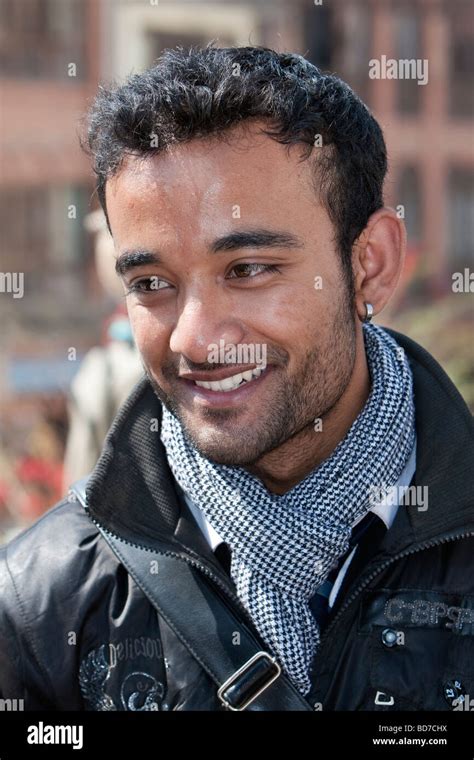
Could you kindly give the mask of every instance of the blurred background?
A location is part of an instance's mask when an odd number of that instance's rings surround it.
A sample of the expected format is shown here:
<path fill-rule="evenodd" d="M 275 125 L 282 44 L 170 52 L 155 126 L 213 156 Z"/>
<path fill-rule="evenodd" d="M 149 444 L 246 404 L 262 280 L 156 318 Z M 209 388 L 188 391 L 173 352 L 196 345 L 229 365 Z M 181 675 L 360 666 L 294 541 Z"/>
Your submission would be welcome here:
<path fill-rule="evenodd" d="M 93 190 L 93 175 L 79 145 L 80 121 L 101 80 L 109 82 L 149 66 L 164 48 L 215 41 L 219 46 L 259 45 L 301 53 L 323 70 L 334 72 L 348 82 L 369 106 L 384 130 L 390 157 L 390 171 L 386 185 L 386 201 L 404 216 L 408 232 L 408 260 L 399 290 L 379 321 L 418 340 L 439 360 L 474 411 L 474 315 L 469 276 L 473 270 L 474 213 L 473 66 L 474 34 L 474 3 L 470 0 L 269 0 L 203 2 L 193 0 L 0 0 L 0 543 L 34 520 L 66 492 L 68 483 L 90 470 L 115 410 L 141 372 L 117 282 L 112 271 L 112 248 Z M 408 79 L 370 79 L 369 61 L 380 57 L 429 60 L 429 81 L 425 86 Z M 452 286 L 457 272 L 463 276 L 463 286 Z"/>

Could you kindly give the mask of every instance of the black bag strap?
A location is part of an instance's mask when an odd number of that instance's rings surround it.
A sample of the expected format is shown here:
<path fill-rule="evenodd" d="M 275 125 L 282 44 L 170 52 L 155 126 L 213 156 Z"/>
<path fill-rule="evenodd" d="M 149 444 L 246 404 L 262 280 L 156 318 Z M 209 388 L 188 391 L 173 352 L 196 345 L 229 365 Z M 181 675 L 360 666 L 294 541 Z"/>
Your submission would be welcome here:
<path fill-rule="evenodd" d="M 249 630 L 241 623 L 232 610 L 205 580 L 201 573 L 176 554 L 159 552 L 127 543 L 97 525 L 103 537 L 122 564 L 153 606 L 211 678 L 218 688 L 218 698 L 225 708 L 236 712 L 247 709 L 265 711 L 309 711 L 313 709 L 283 673 L 275 658 L 263 650 Z M 87 512 L 86 488 L 87 477 L 72 485 L 70 490 Z"/>

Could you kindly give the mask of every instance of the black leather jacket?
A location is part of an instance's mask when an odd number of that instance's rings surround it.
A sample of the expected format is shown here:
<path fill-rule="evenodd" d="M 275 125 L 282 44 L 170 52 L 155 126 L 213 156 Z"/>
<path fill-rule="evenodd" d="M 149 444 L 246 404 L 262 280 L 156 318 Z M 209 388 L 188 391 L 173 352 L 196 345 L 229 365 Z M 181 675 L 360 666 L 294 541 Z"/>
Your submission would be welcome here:
<path fill-rule="evenodd" d="M 472 480 L 473 428 L 471 416 L 457 391 L 434 359 L 410 339 L 394 334 L 407 353 L 414 373 L 417 435 L 417 465 L 414 483 L 428 488 L 428 510 L 400 506 L 393 524 L 364 567 L 354 567 L 346 578 L 319 650 L 309 701 L 325 710 L 452 710 L 460 693 L 474 697 L 474 513 Z M 116 558 L 95 525 L 76 500 L 64 500 L 0 551 L 0 699 L 23 699 L 25 709 L 83 710 L 222 710 L 215 684 L 159 615 Z M 178 497 L 153 418 L 160 420 L 161 406 L 145 378 L 136 388 L 116 418 L 90 482 L 88 494 L 91 517 L 127 542 L 179 553 L 183 561 L 196 561 L 218 594 L 225 594 L 228 604 L 236 589 L 212 552 L 189 511 Z"/>

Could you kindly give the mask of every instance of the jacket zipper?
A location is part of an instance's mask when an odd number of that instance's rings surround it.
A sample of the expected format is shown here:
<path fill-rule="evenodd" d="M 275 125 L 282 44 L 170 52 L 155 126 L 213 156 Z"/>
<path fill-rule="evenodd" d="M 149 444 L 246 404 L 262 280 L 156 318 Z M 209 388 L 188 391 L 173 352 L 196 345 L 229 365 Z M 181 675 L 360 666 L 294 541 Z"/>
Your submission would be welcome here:
<path fill-rule="evenodd" d="M 88 509 L 86 508 L 89 518 L 100 530 L 123 543 L 140 549 L 146 551 L 172 556 L 197 568 L 212 580 L 226 595 L 237 607 L 244 618 L 246 626 L 254 637 L 259 635 L 246 609 L 237 595 L 235 595 L 232 591 L 218 576 L 214 574 L 209 566 L 191 556 L 180 554 L 176 552 L 168 550 L 165 552 L 150 548 L 141 544 L 130 542 L 112 531 L 108 530 L 98 521 L 92 517 Z"/>

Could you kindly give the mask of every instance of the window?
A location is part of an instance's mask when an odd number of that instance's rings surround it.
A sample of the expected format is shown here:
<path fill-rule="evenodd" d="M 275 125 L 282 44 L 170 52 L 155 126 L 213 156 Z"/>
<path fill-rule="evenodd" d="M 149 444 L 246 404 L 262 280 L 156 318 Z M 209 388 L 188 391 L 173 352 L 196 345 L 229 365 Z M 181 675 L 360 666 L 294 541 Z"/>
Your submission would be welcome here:
<path fill-rule="evenodd" d="M 474 267 L 474 252 L 473 248 L 474 236 L 474 171 L 462 168 L 451 168 L 448 185 L 449 199 L 448 206 L 449 212 L 449 258 L 453 267 Z"/>
<path fill-rule="evenodd" d="M 303 46 L 305 50 L 306 56 L 313 64 L 324 70 L 331 68 L 334 43 L 331 20 L 333 12 L 324 5 L 316 6 L 311 4 L 303 8 L 303 27 L 304 41 Z"/>
<path fill-rule="evenodd" d="M 49 288 L 53 293 L 58 282 L 72 281 L 77 292 L 78 281 L 84 275 L 82 263 L 87 253 L 83 219 L 87 211 L 89 191 L 81 186 L 52 186 L 48 187 L 3 189 L 0 193 L 0 226 L 2 233 L 0 248 L 1 271 L 24 272 L 36 293 L 45 293 Z"/>
<path fill-rule="evenodd" d="M 407 231 L 408 242 L 412 244 L 419 243 L 422 234 L 421 205 L 421 195 L 419 173 L 417 167 L 413 166 L 407 166 L 402 170 L 399 181 L 397 204 L 403 205 L 405 214 L 404 220 Z"/>
<path fill-rule="evenodd" d="M 85 14 L 87 6 L 86 0 L 0 0 L 0 71 L 2 76 L 11 78 L 58 79 L 77 81 L 85 77 Z M 71 62 L 76 65 L 76 75 L 72 78 L 68 73 L 68 66 Z"/>
<path fill-rule="evenodd" d="M 421 20 L 417 9 L 403 6 L 396 11 L 396 53 L 395 58 L 399 60 L 417 60 L 422 58 L 421 31 Z M 397 109 L 402 114 L 410 115 L 418 113 L 420 106 L 420 87 L 416 79 L 397 79 Z"/>
<path fill-rule="evenodd" d="M 371 59 L 373 34 L 373 10 L 365 0 L 361 3 L 347 3 L 339 8 L 340 19 L 334 19 L 332 36 L 327 35 L 327 44 L 333 48 L 333 61 L 332 66 L 336 71 L 340 71 L 342 76 L 350 85 L 364 102 L 369 103 L 371 82 L 368 73 L 369 59 Z"/>
<path fill-rule="evenodd" d="M 470 2 L 461 1 L 453 3 L 448 15 L 450 31 L 450 47 L 449 64 L 450 86 L 449 90 L 450 100 L 450 113 L 456 117 L 472 117 L 474 113 L 474 89 L 473 85 L 474 59 L 474 5 Z"/>

